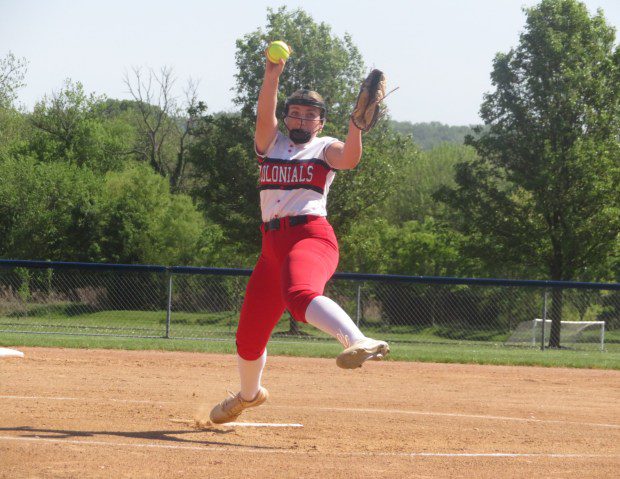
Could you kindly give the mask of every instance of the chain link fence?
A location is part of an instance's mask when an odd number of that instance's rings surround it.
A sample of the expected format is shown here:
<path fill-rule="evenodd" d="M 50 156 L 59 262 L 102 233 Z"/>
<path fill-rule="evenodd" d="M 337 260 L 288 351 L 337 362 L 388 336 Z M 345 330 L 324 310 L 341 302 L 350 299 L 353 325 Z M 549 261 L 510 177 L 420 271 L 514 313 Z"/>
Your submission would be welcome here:
<path fill-rule="evenodd" d="M 327 285 L 325 294 L 340 304 L 365 334 L 394 342 L 479 343 L 511 346 L 540 347 L 548 344 L 556 330 L 554 322 L 561 324 L 559 336 L 561 347 L 620 349 L 620 284 L 581 283 L 372 275 L 337 273 Z M 114 336 L 118 337 L 233 340 L 250 270 L 205 268 L 117 265 L 0 260 L 0 333 L 15 333 Z M 308 325 L 294 322 L 286 312 L 273 333 L 272 340 L 318 340 L 327 338 L 324 334 Z"/>

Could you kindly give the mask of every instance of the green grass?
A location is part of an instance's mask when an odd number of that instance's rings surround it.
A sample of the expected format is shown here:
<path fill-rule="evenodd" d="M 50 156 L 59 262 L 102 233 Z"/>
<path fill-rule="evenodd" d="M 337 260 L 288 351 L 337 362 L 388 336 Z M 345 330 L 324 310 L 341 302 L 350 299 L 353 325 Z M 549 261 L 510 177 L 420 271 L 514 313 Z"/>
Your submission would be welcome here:
<path fill-rule="evenodd" d="M 95 334 L 112 334 L 138 336 L 163 336 L 165 332 L 166 311 L 152 311 L 114 310 L 90 312 L 70 306 L 49 305 L 39 306 L 34 305 L 26 311 L 10 313 L 0 317 L 0 330 L 12 330 L 40 332 Z M 459 343 L 466 341 L 503 343 L 509 334 L 494 330 L 468 329 L 458 330 L 441 326 L 431 327 L 417 327 L 401 325 L 385 327 L 379 323 L 370 322 L 360 325 L 364 331 L 396 342 L 426 342 Z M 171 322 L 171 335 L 178 337 L 229 337 L 236 329 L 238 312 L 205 312 L 193 313 L 173 311 Z M 610 348 L 616 345 L 620 351 L 620 331 L 606 331 L 606 343 Z M 285 333 L 288 329 L 288 315 L 286 314 L 276 327 L 275 333 Z M 326 337 L 314 328 L 301 324 L 301 329 L 317 339 Z M 599 338 L 595 332 L 592 341 L 594 348 Z"/>
<path fill-rule="evenodd" d="M 88 311 L 70 304 L 30 305 L 26 310 L 7 312 L 0 316 L 0 330 L 17 332 L 0 332 L 0 346 L 32 346 L 145 350 L 171 350 L 222 353 L 234 353 L 234 336 L 238 314 L 234 311 L 213 313 L 207 312 L 193 313 L 173 312 L 170 328 L 171 339 L 164 339 L 166 311 Z M 410 326 L 394 326 L 387 328 L 379 324 L 362 324 L 362 329 L 367 335 L 388 340 L 393 351 L 389 357 L 393 360 L 455 363 L 466 363 L 588 368 L 620 369 L 620 331 L 606 331 L 606 352 L 598 351 L 596 342 L 578 345 L 578 349 L 546 350 L 502 346 L 507 334 L 491 330 L 460 330 L 438 327 L 414 328 Z M 333 358 L 341 349 L 335 341 L 308 325 L 300 325 L 304 338 L 286 336 L 289 328 L 288 315 L 277 326 L 269 346 L 270 354 L 296 356 Z M 209 336 L 209 340 L 199 338 Z"/>
<path fill-rule="evenodd" d="M 545 350 L 507 347 L 494 344 L 470 344 L 465 342 L 456 344 L 424 343 L 404 343 L 392 342 L 390 360 L 453 363 L 493 364 L 498 365 L 531 365 L 551 367 L 591 368 L 620 370 L 620 351 L 575 350 Z M 120 338 L 101 336 L 76 336 L 41 334 L 0 333 L 0 345 L 12 347 L 24 346 L 140 350 L 155 350 L 182 351 L 231 354 L 235 352 L 234 339 L 219 340 L 188 340 L 153 338 Z M 334 341 L 298 341 L 280 339 L 269 342 L 269 355 L 334 358 L 342 348 Z"/>

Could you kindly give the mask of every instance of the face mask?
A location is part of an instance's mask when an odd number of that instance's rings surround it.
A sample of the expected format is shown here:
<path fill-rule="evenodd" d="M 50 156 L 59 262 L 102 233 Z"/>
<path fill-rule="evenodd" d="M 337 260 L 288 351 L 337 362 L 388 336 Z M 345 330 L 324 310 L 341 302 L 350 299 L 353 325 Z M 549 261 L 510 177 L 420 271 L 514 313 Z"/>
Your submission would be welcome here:
<path fill-rule="evenodd" d="M 298 144 L 302 144 L 306 143 L 310 141 L 312 135 L 310 131 L 305 130 L 301 129 L 290 129 L 289 132 L 289 136 L 293 143 Z"/>

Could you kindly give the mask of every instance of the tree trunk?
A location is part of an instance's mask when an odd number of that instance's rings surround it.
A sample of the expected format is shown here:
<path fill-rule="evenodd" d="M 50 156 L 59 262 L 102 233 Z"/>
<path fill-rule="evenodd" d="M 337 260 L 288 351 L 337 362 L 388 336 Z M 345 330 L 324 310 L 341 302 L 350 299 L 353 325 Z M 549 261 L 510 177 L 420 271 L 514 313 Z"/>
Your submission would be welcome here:
<path fill-rule="evenodd" d="M 561 347 L 560 341 L 561 331 L 563 292 L 562 288 L 552 288 L 552 302 L 550 310 L 551 327 L 548 347 L 558 349 Z M 551 274 L 551 279 L 555 281 L 560 281 L 564 279 L 563 275 L 564 271 L 563 264 L 563 254 L 560 240 L 557 238 L 562 235 L 552 235 L 551 240 L 553 251 L 553 255 L 552 262 L 550 266 Z M 553 216 L 556 220 L 553 224 L 559 224 L 559 213 Z"/>
<path fill-rule="evenodd" d="M 303 334 L 301 330 L 300 331 L 299 323 L 296 321 L 291 317 L 289 321 L 289 330 L 287 334 L 292 335 L 301 335 Z"/>

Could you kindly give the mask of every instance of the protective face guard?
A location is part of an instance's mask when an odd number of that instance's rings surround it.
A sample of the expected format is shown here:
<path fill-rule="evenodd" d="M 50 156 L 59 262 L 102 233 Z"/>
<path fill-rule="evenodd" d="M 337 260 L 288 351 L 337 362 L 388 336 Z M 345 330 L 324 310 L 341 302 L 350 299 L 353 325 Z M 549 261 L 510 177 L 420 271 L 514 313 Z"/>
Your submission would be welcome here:
<path fill-rule="evenodd" d="M 289 133 L 289 137 L 293 143 L 298 144 L 304 144 L 310 141 L 313 135 L 321 130 L 324 122 L 323 112 L 321 112 L 321 119 L 316 129 L 312 130 L 308 130 L 304 128 L 300 128 L 290 129 L 286 121 L 284 121 L 284 125 Z M 309 121 L 301 119 L 302 124 L 301 122 L 300 126 L 303 126 L 303 122 L 309 123 Z M 285 112 L 284 119 L 289 115 Z M 288 117 L 291 118 L 297 118 L 295 117 Z"/>
<path fill-rule="evenodd" d="M 289 129 L 289 137 L 293 143 L 298 144 L 304 144 L 310 141 L 312 137 L 312 132 L 302 129 Z"/>

